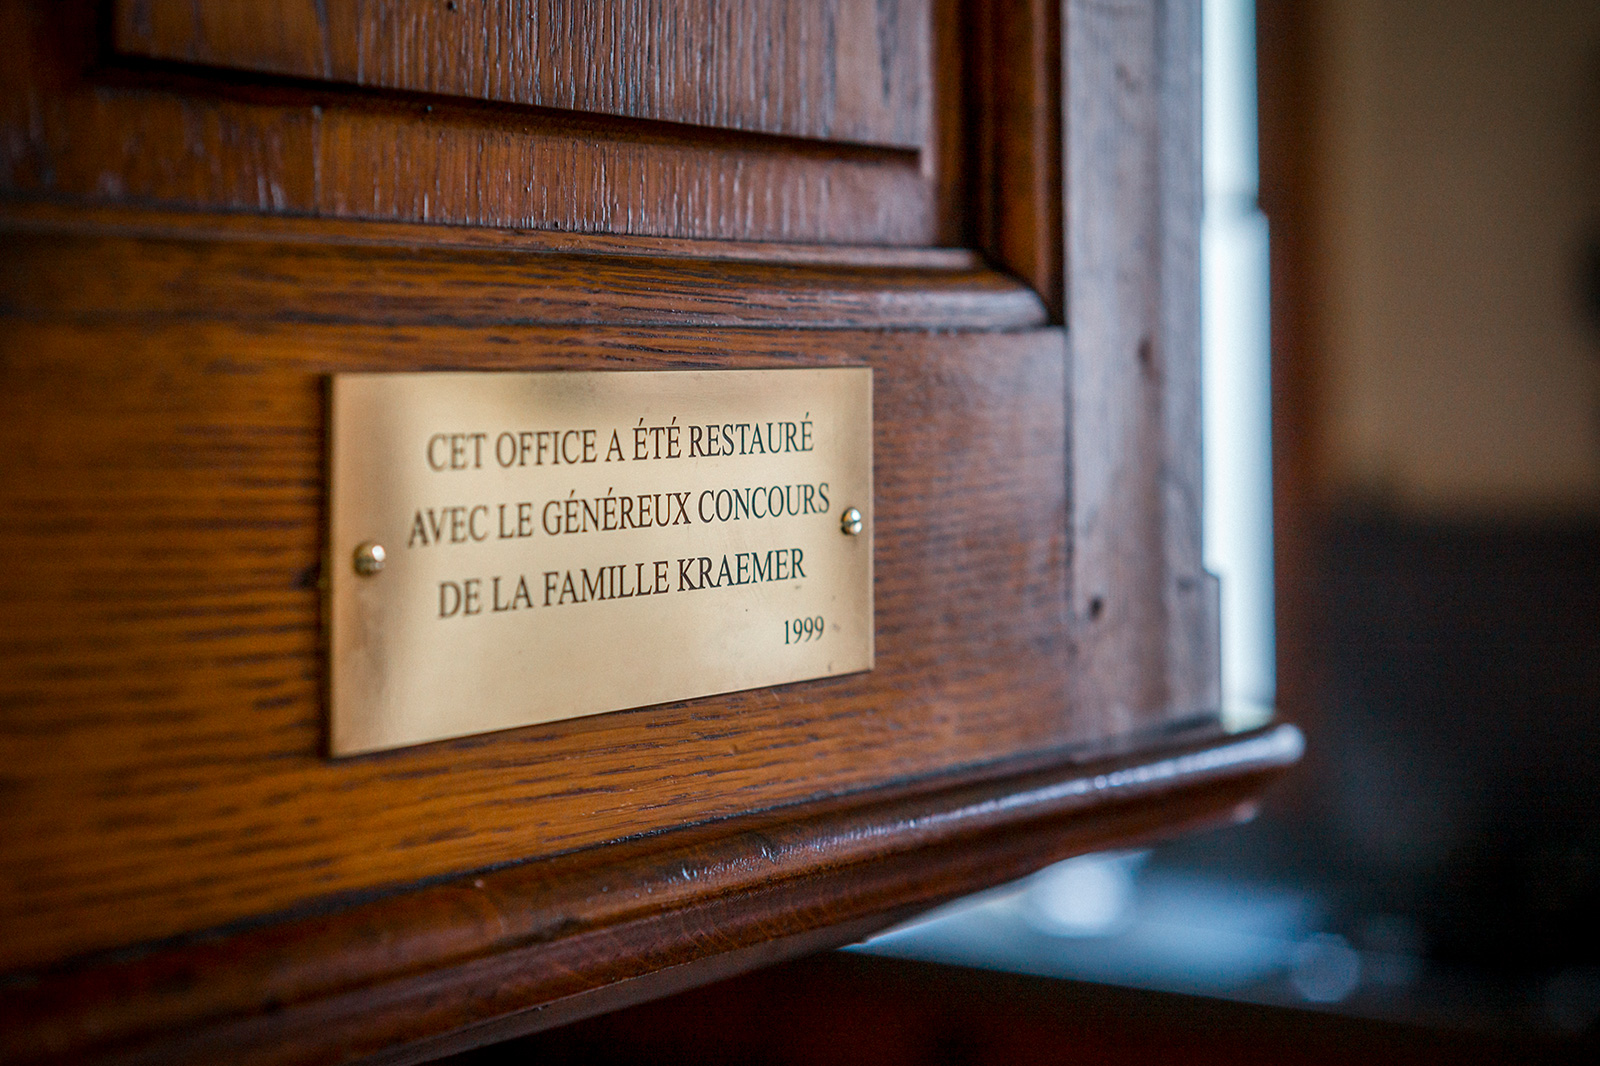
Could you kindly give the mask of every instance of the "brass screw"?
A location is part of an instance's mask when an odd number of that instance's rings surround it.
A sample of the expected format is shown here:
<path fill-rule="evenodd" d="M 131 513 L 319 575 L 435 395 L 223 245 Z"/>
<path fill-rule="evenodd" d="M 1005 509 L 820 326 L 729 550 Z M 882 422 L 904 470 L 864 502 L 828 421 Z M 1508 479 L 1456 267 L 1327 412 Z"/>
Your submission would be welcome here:
<path fill-rule="evenodd" d="M 381 571 L 384 567 L 386 559 L 386 552 L 382 545 L 371 541 L 360 543 L 353 555 L 353 565 L 356 573 L 362 576 L 371 576 Z"/>
<path fill-rule="evenodd" d="M 841 520 L 841 530 L 845 535 L 852 536 L 860 535 L 864 527 L 863 516 L 858 509 L 851 507 L 843 512 Z"/>

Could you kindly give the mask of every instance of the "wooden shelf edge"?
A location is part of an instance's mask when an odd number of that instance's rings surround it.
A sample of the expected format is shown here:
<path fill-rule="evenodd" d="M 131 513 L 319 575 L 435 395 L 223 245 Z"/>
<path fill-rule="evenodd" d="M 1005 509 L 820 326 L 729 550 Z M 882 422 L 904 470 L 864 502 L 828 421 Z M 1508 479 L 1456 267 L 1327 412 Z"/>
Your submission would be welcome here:
<path fill-rule="evenodd" d="M 1293 725 L 1275 725 L 1258 732 L 1086 765 L 1065 757 L 1051 766 L 1007 769 L 780 809 L 429 884 L 322 913 L 288 916 L 256 927 L 212 933 L 6 977 L 0 1019 L 0 1058 L 6 1061 L 235 1062 L 285 1063 L 345 1061 L 381 1054 L 384 1062 L 414 1061 L 571 1021 L 788 958 L 851 942 L 953 898 L 1016 878 L 1070 855 L 1249 817 L 1258 790 L 1299 758 L 1304 740 Z"/>

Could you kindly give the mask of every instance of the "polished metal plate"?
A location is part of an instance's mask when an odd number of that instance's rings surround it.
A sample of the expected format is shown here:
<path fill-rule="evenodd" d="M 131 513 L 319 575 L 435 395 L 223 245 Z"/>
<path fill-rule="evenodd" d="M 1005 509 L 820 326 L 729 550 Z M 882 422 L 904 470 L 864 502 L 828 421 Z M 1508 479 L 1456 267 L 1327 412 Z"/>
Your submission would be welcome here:
<path fill-rule="evenodd" d="M 347 755 L 628 708 L 866 670 L 873 666 L 871 370 L 864 368 L 735 371 L 344 374 L 331 387 L 328 620 L 331 666 L 331 752 Z"/>

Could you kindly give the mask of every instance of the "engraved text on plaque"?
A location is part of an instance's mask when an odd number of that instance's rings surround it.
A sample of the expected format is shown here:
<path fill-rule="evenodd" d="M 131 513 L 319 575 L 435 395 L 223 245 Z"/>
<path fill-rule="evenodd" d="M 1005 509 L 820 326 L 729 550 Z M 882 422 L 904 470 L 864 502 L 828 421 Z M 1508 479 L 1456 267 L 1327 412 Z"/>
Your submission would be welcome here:
<path fill-rule="evenodd" d="M 332 753 L 346 755 L 583 715 L 870 669 L 873 664 L 871 370 L 864 368 L 735 371 L 351 374 L 334 376 L 331 395 L 329 581 Z"/>

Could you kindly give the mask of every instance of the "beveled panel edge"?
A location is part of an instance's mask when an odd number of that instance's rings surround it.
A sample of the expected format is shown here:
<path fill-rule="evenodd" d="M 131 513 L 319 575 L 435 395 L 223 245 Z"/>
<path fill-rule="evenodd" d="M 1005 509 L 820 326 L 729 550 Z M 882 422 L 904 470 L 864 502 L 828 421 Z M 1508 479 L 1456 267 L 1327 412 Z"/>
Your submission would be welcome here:
<path fill-rule="evenodd" d="M 965 249 L 870 249 L 559 234 L 420 224 L 111 208 L 87 211 L 45 201 L 0 197 L 0 275 L 5 281 L 0 314 L 78 318 L 163 318 L 366 322 L 387 324 L 584 324 L 1014 331 L 1041 327 L 1049 316 L 1037 292 Z"/>
<path fill-rule="evenodd" d="M 445 222 L 419 222 L 96 204 L 0 193 L 0 228 L 133 237 L 416 248 L 471 249 L 606 256 L 639 256 L 825 266 L 974 272 L 985 265 L 979 253 L 964 247 L 826 244 L 700 239 L 468 225 Z"/>
<path fill-rule="evenodd" d="M 1251 817 L 1259 790 L 1300 758 L 1305 741 L 1295 725 L 1278 724 L 1247 734 L 1205 740 L 1089 764 L 1063 752 L 713 822 L 403 889 L 383 897 L 101 955 L 0 979 L 0 1056 L 7 1061 L 204 1062 L 218 1060 L 267 1063 L 349 1061 L 374 1054 L 386 1062 L 413 1062 L 571 1021 L 792 957 L 851 942 L 963 894 L 1020 877 L 1053 861 L 1106 846 L 1126 846 Z"/>

